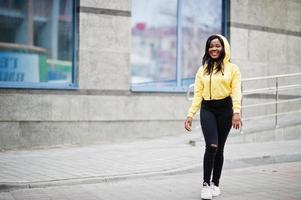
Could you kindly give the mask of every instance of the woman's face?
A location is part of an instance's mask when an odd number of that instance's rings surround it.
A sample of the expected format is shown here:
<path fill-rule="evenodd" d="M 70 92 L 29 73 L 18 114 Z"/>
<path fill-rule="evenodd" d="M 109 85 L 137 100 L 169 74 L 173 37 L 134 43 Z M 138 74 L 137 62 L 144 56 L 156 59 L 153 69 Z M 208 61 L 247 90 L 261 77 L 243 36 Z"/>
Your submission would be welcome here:
<path fill-rule="evenodd" d="M 215 38 L 217 39 L 213 39 L 210 43 L 210 44 L 208 52 L 211 58 L 214 59 L 218 59 L 220 57 L 222 49 L 223 48 L 221 42 L 220 43 L 219 39 Z"/>

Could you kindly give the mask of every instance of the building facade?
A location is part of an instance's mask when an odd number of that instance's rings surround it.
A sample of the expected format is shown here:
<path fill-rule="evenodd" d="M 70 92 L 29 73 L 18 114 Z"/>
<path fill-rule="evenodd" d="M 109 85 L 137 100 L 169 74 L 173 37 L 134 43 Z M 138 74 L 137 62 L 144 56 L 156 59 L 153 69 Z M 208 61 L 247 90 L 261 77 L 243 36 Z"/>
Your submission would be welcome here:
<path fill-rule="evenodd" d="M 22 33 L 22 29 L 15 29 L 14 36 L 1 34 L 0 44 L 2 63 L 8 63 L 7 49 L 15 49 L 8 55 L 12 57 L 18 53 L 19 62 L 28 63 L 28 57 L 33 56 L 38 65 L 32 69 L 24 67 L 24 75 L 2 75 L 10 72 L 1 70 L 0 109 L 0 149 L 12 149 L 77 144 L 87 144 L 116 141 L 127 141 L 135 139 L 148 138 L 184 134 L 183 123 L 190 103 L 186 98 L 185 90 L 189 84 L 193 82 L 193 77 L 198 65 L 189 68 L 195 61 L 200 62 L 202 56 L 195 52 L 204 51 L 188 39 L 198 42 L 199 29 L 187 30 L 189 26 L 181 25 L 182 29 L 162 28 L 150 29 L 136 18 L 142 10 L 150 7 L 135 7 L 138 0 L 83 0 L 79 1 L 61 1 L 61 4 L 52 3 L 51 20 L 47 20 L 47 12 L 38 17 L 34 14 L 35 6 L 29 4 L 25 22 L 32 19 L 31 28 Z M 221 25 L 220 29 L 210 29 L 227 35 L 231 45 L 232 61 L 240 67 L 243 78 L 301 72 L 301 0 L 231 0 L 215 5 L 221 17 L 216 19 Z M 8 14 L 9 2 L 14 6 L 14 1 L 0 1 L 0 29 L 11 30 L 6 22 Z M 26 40 L 26 44 L 19 45 L 7 44 L 11 37 L 16 41 Z M 178 15 L 179 1 L 166 1 L 176 6 L 173 16 Z M 14 19 L 14 23 L 21 27 L 24 20 Z M 183 58 L 178 59 L 180 49 L 182 49 Z M 29 83 L 24 84 L 24 77 L 29 77 Z M 158 43 L 158 37 L 162 37 L 165 42 Z M 153 66 L 145 71 L 138 69 Z M 181 22 L 174 18 L 176 26 Z M 183 36 L 179 44 L 179 33 Z M 199 17 L 203 14 L 195 11 Z M 22 54 L 26 47 L 26 55 Z M 165 12 L 170 15 L 170 9 Z M 182 1 L 183 8 L 186 1 Z M 205 26 L 209 30 L 210 24 Z M 9 60 L 13 63 L 18 61 Z"/>

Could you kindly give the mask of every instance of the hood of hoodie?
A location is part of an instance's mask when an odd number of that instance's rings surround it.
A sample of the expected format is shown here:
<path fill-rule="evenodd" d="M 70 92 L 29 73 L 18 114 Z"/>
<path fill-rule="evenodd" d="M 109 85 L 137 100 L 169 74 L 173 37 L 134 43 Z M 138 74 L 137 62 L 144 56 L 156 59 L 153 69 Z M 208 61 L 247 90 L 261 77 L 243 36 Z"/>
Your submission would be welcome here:
<path fill-rule="evenodd" d="M 228 41 L 224 36 L 217 34 L 216 35 L 218 36 L 223 40 L 224 44 L 225 54 L 225 58 L 223 60 L 224 64 L 229 63 L 230 63 L 230 55 L 231 57 L 230 50 L 230 46 Z"/>

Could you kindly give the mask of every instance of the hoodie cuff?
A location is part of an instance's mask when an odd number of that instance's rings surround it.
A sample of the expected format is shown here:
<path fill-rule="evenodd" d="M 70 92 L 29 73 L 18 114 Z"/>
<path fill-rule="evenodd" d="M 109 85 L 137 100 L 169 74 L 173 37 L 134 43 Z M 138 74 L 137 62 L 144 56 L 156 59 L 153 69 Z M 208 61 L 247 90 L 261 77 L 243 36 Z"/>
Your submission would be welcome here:
<path fill-rule="evenodd" d="M 187 117 L 189 117 L 193 118 L 194 116 L 194 114 L 192 113 L 188 113 Z"/>
<path fill-rule="evenodd" d="M 240 113 L 240 109 L 233 109 L 233 113 Z"/>

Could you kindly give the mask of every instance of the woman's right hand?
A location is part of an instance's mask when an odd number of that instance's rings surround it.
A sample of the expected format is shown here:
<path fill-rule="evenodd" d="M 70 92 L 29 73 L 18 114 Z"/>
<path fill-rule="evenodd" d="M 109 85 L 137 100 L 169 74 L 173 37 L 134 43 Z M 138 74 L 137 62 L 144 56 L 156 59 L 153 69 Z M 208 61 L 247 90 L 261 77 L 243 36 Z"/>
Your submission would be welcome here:
<path fill-rule="evenodd" d="M 184 124 L 186 130 L 190 132 L 191 131 L 193 130 L 191 129 L 192 123 L 192 117 L 187 117 Z"/>

